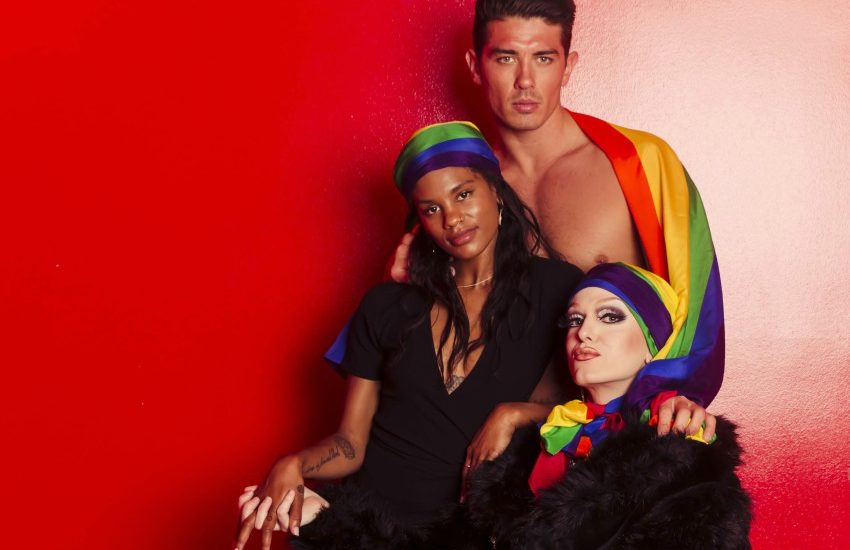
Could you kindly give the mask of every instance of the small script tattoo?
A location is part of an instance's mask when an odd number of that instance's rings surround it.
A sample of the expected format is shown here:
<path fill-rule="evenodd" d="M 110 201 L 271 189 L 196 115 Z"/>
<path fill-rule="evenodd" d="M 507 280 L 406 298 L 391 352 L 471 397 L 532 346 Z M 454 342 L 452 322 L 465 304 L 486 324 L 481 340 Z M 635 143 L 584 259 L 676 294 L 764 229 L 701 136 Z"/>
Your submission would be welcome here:
<path fill-rule="evenodd" d="M 304 493 L 304 486 L 303 484 L 299 484 L 296 488 L 297 493 L 301 494 L 302 496 Z"/>
<path fill-rule="evenodd" d="M 317 464 L 308 466 L 303 469 L 303 474 L 318 473 L 321 468 L 326 464 L 339 457 L 340 453 L 337 447 L 332 447 L 334 448 L 329 449 L 327 454 L 321 458 Z"/>
<path fill-rule="evenodd" d="M 342 454 L 347 460 L 353 460 L 356 455 L 353 445 L 348 440 L 341 436 L 335 436 L 334 440 L 336 445 L 328 450 L 327 454 L 321 458 L 317 464 L 307 466 L 302 470 L 303 474 L 307 474 L 318 473 L 324 465 L 338 458 Z"/>
<path fill-rule="evenodd" d="M 348 440 L 341 436 L 337 435 L 335 438 L 336 443 L 338 448 L 346 459 L 351 460 L 355 458 L 356 454 L 353 446 Z"/>
<path fill-rule="evenodd" d="M 453 393 L 463 382 L 465 380 L 465 376 L 451 374 L 445 384 L 446 389 L 449 394 Z"/>

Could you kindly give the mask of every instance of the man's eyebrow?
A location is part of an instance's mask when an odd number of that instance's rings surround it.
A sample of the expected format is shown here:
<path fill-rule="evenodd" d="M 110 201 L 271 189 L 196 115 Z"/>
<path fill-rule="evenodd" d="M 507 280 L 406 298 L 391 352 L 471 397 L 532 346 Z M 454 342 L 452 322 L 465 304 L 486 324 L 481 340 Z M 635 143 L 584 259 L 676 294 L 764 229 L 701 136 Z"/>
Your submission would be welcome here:
<path fill-rule="evenodd" d="M 517 55 L 517 50 L 506 49 L 500 48 L 492 48 L 494 49 L 490 50 L 490 55 Z"/>
<path fill-rule="evenodd" d="M 518 51 L 516 50 L 500 48 L 494 48 L 490 51 L 490 55 L 518 55 Z M 535 51 L 532 55 L 535 56 L 556 56 L 560 55 L 558 49 L 550 49 L 546 50 Z"/>

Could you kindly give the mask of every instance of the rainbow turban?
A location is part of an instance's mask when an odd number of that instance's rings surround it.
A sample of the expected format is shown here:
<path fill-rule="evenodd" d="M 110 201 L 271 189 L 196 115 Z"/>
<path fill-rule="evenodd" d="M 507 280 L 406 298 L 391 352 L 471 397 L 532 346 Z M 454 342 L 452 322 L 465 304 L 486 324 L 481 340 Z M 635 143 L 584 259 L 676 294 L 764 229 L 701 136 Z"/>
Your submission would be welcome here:
<path fill-rule="evenodd" d="M 417 181 L 426 174 L 435 170 L 448 167 L 467 167 L 487 172 L 500 173 L 499 163 L 492 150 L 477 127 L 473 123 L 462 121 L 453 121 L 424 127 L 413 134 L 404 146 L 395 164 L 394 173 L 395 183 L 405 198 L 409 198 Z"/>
<path fill-rule="evenodd" d="M 597 287 L 608 291 L 624 302 L 635 317 L 654 359 L 640 370 L 624 396 L 619 397 L 604 405 L 575 400 L 555 407 L 540 430 L 545 451 L 552 455 L 562 451 L 571 456 L 584 457 L 612 431 L 619 430 L 623 422 L 620 412 L 628 410 L 645 413 L 643 420 L 657 419 L 658 406 L 674 395 L 690 395 L 703 393 L 705 381 L 691 375 L 690 371 L 682 368 L 681 361 L 670 357 L 674 336 L 672 320 L 679 305 L 679 297 L 669 283 L 654 273 L 625 263 L 610 263 L 594 266 L 574 289 L 573 295 L 586 288 Z M 702 431 L 691 438 L 701 441 Z"/>
<path fill-rule="evenodd" d="M 659 276 L 638 267 L 623 263 L 599 264 L 591 269 L 573 291 L 573 296 L 584 288 L 597 287 L 612 293 L 625 303 L 636 319 L 644 335 L 649 349 L 654 359 L 658 356 L 672 334 L 672 318 L 676 309 L 678 298 L 671 286 Z"/>

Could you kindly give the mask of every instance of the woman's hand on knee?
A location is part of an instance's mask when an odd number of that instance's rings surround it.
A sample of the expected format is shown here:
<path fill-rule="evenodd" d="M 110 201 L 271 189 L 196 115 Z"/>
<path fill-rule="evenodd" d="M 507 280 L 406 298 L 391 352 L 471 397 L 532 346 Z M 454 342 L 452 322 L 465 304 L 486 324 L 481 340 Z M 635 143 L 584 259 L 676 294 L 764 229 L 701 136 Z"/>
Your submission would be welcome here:
<path fill-rule="evenodd" d="M 467 449 L 465 462 L 462 474 L 462 487 L 466 488 L 466 482 L 468 474 L 483 462 L 495 460 L 503 453 L 509 444 L 516 428 L 515 413 L 510 403 L 502 403 L 495 407 L 475 436 Z"/>

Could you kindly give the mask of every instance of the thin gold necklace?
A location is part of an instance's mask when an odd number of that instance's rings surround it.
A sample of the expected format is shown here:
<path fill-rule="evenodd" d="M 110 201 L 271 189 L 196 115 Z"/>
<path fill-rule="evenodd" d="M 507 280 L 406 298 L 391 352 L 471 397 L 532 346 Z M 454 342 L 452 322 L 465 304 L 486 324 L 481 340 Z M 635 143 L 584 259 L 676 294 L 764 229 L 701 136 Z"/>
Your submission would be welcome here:
<path fill-rule="evenodd" d="M 494 278 L 494 274 L 492 274 L 492 275 L 485 279 L 479 281 L 473 284 L 465 285 L 456 285 L 458 289 L 467 288 L 471 288 L 476 287 L 493 279 Z"/>

